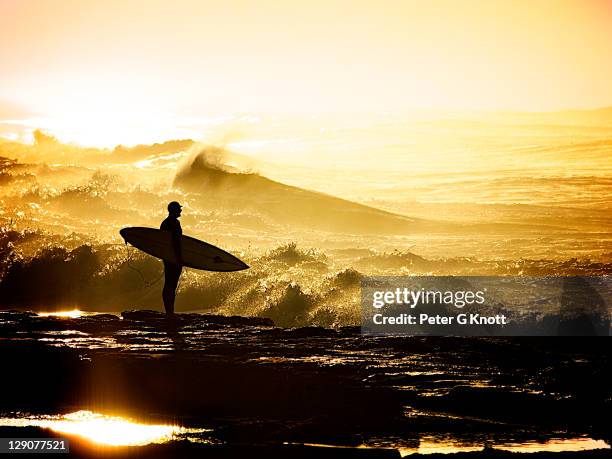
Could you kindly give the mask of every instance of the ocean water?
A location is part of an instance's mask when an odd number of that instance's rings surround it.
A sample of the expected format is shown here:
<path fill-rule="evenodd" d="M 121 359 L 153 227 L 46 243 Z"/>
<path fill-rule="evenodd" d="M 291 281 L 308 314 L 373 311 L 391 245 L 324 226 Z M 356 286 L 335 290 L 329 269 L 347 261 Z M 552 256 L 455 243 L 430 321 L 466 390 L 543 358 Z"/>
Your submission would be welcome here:
<path fill-rule="evenodd" d="M 159 226 L 169 200 L 180 200 L 185 206 L 181 220 L 185 233 L 225 248 L 248 262 L 252 269 L 239 273 L 209 273 L 186 270 L 179 287 L 178 310 L 269 316 L 285 326 L 306 325 L 339 326 L 359 323 L 359 281 L 363 275 L 431 274 L 436 275 L 599 275 L 610 274 L 612 221 L 610 211 L 612 127 L 497 119 L 493 121 L 447 119 L 422 121 L 384 115 L 356 121 L 318 116 L 300 120 L 261 116 L 230 121 L 204 136 L 210 143 L 179 140 L 158 144 L 110 149 L 84 148 L 39 135 L 35 144 L 0 142 L 0 275 L 1 307 L 31 308 L 45 311 L 72 308 L 96 311 L 118 311 L 129 308 L 161 309 L 160 262 L 124 245 L 117 231 L 126 226 Z"/>

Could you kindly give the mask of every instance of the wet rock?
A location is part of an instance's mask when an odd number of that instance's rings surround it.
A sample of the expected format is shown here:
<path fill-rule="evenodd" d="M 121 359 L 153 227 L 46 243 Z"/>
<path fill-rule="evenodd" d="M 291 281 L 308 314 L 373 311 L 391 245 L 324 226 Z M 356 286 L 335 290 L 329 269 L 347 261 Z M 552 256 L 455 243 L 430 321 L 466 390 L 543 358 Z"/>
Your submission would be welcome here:
<path fill-rule="evenodd" d="M 202 422 L 228 425 L 224 440 L 252 443 L 258 440 L 356 445 L 362 436 L 394 436 L 403 440 L 418 438 L 419 433 L 459 432 L 466 434 L 534 429 L 571 430 L 589 435 L 607 435 L 610 404 L 609 376 L 610 372 L 609 345 L 601 339 L 412 337 L 364 337 L 357 326 L 334 330 L 317 327 L 286 329 L 273 327 L 270 320 L 189 313 L 178 314 L 171 320 L 157 311 L 125 311 L 122 318 L 105 314 L 77 317 L 44 317 L 22 312 L 3 312 L 0 317 L 0 351 L 10 372 L 0 396 L 0 405 L 7 409 L 58 412 L 93 406 L 110 414 L 128 409 L 135 414 L 155 413 L 170 419 L 188 418 Z"/>
<path fill-rule="evenodd" d="M 15 320 L 19 318 L 37 316 L 36 312 L 11 309 L 9 310 L 0 310 L 0 320 Z"/>
<path fill-rule="evenodd" d="M 172 321 L 183 324 L 192 323 L 199 323 L 203 325 L 227 325 L 236 327 L 247 326 L 256 326 L 273 327 L 274 323 L 271 319 L 256 317 L 228 316 L 209 314 L 185 313 L 178 313 L 173 316 L 169 317 L 165 313 L 151 310 L 132 310 L 122 312 L 121 315 L 123 319 L 134 321 L 148 322 L 165 321 Z"/>
<path fill-rule="evenodd" d="M 70 319 L 66 322 L 69 324 L 69 329 L 72 329 L 88 333 L 109 333 L 126 328 L 126 324 L 117 316 L 110 314 L 97 314 L 92 316 L 86 316 L 75 319 Z"/>
<path fill-rule="evenodd" d="M 200 315 L 204 322 L 227 325 L 239 327 L 240 326 L 255 326 L 274 327 L 274 323 L 272 319 L 259 317 L 226 316 L 206 314 L 207 315 Z"/>
<path fill-rule="evenodd" d="M 158 311 L 148 310 L 131 310 L 127 311 L 123 311 L 120 316 L 124 319 L 138 321 L 144 321 L 154 319 L 162 319 L 166 317 L 166 314 Z"/>
<path fill-rule="evenodd" d="M 303 338 L 312 337 L 333 336 L 338 333 L 333 329 L 326 328 L 322 327 L 308 326 L 310 327 L 304 327 L 288 329 L 283 330 L 283 336 L 286 338 Z"/>

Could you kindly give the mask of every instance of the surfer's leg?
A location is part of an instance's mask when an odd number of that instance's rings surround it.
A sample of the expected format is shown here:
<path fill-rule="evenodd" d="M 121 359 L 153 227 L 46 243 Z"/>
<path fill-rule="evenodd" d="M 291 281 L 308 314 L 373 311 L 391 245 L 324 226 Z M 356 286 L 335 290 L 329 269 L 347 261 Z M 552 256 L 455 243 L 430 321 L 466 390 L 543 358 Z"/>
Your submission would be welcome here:
<path fill-rule="evenodd" d="M 174 306 L 177 286 L 182 271 L 182 267 L 169 263 L 164 263 L 164 273 L 165 281 L 162 296 L 166 313 L 169 314 L 174 314 Z"/>
<path fill-rule="evenodd" d="M 167 267 L 165 267 L 164 274 L 164 286 L 162 292 L 162 297 L 164 305 L 165 310 L 167 314 L 173 314 L 173 302 L 171 296 L 171 289 L 170 285 L 171 283 L 169 277 L 169 271 Z"/>

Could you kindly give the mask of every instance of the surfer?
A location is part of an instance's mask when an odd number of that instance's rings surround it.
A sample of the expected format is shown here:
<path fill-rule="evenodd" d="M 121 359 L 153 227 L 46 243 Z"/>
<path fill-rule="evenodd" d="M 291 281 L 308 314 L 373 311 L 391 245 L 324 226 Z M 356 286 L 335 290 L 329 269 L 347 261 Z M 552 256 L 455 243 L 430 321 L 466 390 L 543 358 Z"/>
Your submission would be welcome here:
<path fill-rule="evenodd" d="M 174 315 L 174 306 L 177 286 L 182 271 L 183 259 L 181 251 L 181 245 L 182 229 L 179 220 L 182 211 L 182 207 L 177 201 L 171 201 L 167 207 L 169 215 L 160 225 L 160 230 L 165 231 L 170 231 L 172 234 L 172 243 L 178 264 L 163 260 L 164 268 L 164 285 L 162 293 L 162 297 L 166 313 L 169 315 Z"/>

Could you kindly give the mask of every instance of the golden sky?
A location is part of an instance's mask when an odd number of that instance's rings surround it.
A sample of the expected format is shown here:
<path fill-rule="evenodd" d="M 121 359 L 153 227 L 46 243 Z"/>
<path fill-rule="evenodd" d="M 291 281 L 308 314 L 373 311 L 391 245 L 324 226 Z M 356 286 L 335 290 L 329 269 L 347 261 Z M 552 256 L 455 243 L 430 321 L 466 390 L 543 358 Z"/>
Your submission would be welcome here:
<path fill-rule="evenodd" d="M 612 0 L 443 0 L 361 1 L 309 0 L 305 1 L 105 0 L 0 0 L 0 99 L 52 117 L 80 117 L 92 112 L 129 117 L 171 113 L 183 116 L 207 116 L 237 111 L 302 113 L 307 112 L 407 111 L 415 109 L 487 109 L 548 110 L 612 106 Z"/>

